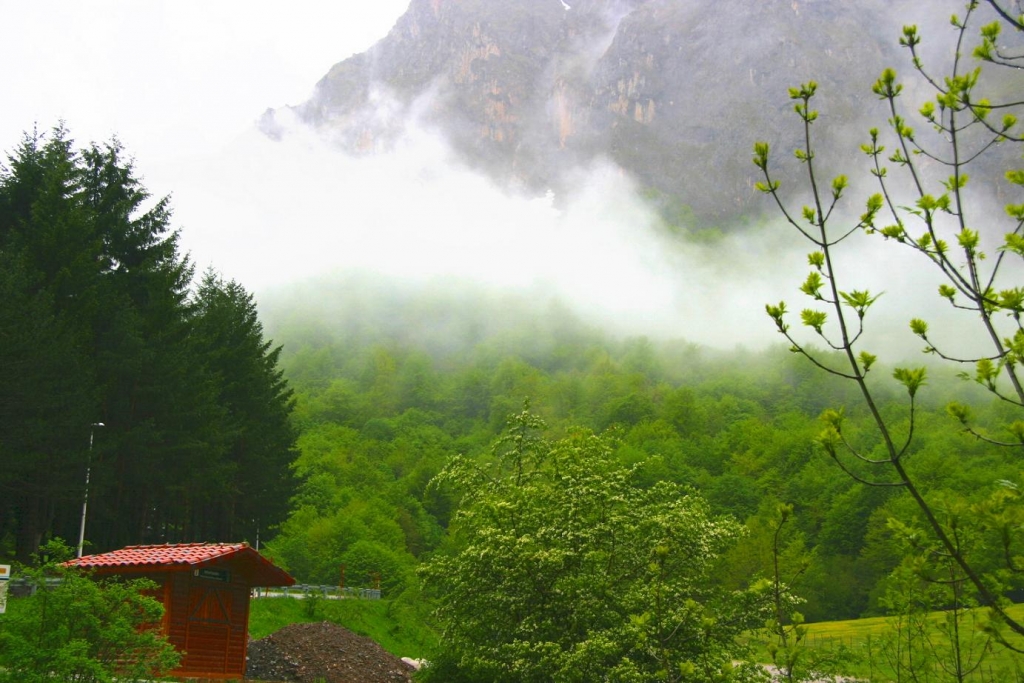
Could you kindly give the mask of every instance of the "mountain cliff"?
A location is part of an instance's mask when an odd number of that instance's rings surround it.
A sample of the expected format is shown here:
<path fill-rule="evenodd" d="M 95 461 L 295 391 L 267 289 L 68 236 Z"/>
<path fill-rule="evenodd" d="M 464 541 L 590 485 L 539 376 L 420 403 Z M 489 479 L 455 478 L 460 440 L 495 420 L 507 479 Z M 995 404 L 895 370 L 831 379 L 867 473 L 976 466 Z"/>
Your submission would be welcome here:
<path fill-rule="evenodd" d="M 787 148 L 795 146 L 798 132 L 786 89 L 812 78 L 821 84 L 825 142 L 850 127 L 872 101 L 869 88 L 883 66 L 903 60 L 896 41 L 901 22 L 891 19 L 909 1 L 743 0 L 414 0 L 387 36 L 369 50 L 336 64 L 317 85 L 313 98 L 293 110 L 301 120 L 320 129 L 349 151 L 366 154 L 389 148 L 411 121 L 441 132 L 466 161 L 508 186 L 532 192 L 564 189 L 569 172 L 599 158 L 610 159 L 655 196 L 690 207 L 700 218 L 729 219 L 746 212 L 755 196 L 750 151 L 753 139 L 768 139 Z M 269 110 L 262 121 L 265 132 L 277 130 L 276 113 Z M 859 142 L 866 126 L 855 126 Z"/>

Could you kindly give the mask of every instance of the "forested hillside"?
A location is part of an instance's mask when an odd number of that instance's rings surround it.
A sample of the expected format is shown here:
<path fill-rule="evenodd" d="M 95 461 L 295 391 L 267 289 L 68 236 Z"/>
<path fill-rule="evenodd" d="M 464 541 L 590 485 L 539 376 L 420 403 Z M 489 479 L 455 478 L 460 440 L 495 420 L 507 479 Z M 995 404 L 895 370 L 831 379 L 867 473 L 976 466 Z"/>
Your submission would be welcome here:
<path fill-rule="evenodd" d="M 770 522 L 779 503 L 794 504 L 794 524 L 787 542 L 792 562 L 809 562 L 796 590 L 808 601 L 802 610 L 810 620 L 836 619 L 883 612 L 880 600 L 888 574 L 902 559 L 886 518 L 910 511 L 908 498 L 897 490 L 865 488 L 844 474 L 814 443 L 822 426 L 817 417 L 828 407 L 849 403 L 852 433 L 866 416 L 856 409 L 857 392 L 820 373 L 785 348 L 719 351 L 686 343 L 614 337 L 588 327 L 557 306 L 511 297 L 494 300 L 429 289 L 415 292 L 350 278 L 340 283 L 319 282 L 316 303 L 307 297 L 268 299 L 266 309 L 272 335 L 286 346 L 281 363 L 296 393 L 295 423 L 301 434 L 294 469 L 300 480 L 293 511 L 268 551 L 303 580 L 333 584 L 344 562 L 347 582 L 368 583 L 377 571 L 391 596 L 416 584 L 412 569 L 441 543 L 455 503 L 452 492 L 429 483 L 453 454 L 490 462 L 492 443 L 528 398 L 533 412 L 545 419 L 549 438 L 578 425 L 609 436 L 617 463 L 639 466 L 644 487 L 662 481 L 695 487 L 717 513 L 731 515 L 748 527 L 750 535 L 733 548 L 715 579 L 736 589 L 771 568 Z M 971 491 L 1014 473 L 1014 458 L 961 432 L 959 424 L 945 415 L 943 405 L 952 398 L 977 398 L 971 387 L 939 373 L 919 413 L 921 438 L 910 460 L 915 471 L 927 472 L 930 491 Z M 884 410 L 898 419 L 908 418 L 898 394 L 890 388 Z M 997 421 L 1002 409 L 982 399 L 982 412 Z M 964 456 L 955 464 L 945 456 L 952 449 Z M 327 319 L 314 317 L 325 306 L 333 312 Z"/>
<path fill-rule="evenodd" d="M 902 557 L 886 524 L 890 514 L 910 514 L 906 496 L 894 490 L 864 488 L 835 467 L 814 444 L 825 408 L 848 403 L 856 425 L 856 395 L 782 348 L 717 350 L 685 342 L 615 336 L 584 324 L 556 301 L 446 287 L 418 290 L 355 277 L 267 297 L 262 311 L 277 346 L 269 346 L 252 297 L 240 285 L 208 272 L 190 289 L 191 263 L 178 253 L 167 200 L 149 199 L 117 143 L 76 150 L 65 130 L 27 137 L 14 153 L 3 183 L 4 268 L 5 379 L 3 448 L 12 465 L 3 470 L 5 547 L 26 556 L 44 536 L 77 537 L 86 467 L 91 464 L 87 540 L 96 549 L 153 541 L 263 538 L 273 556 L 303 581 L 335 584 L 342 563 L 352 585 L 369 585 L 378 576 L 390 596 L 418 586 L 415 567 L 441 545 L 457 501 L 455 493 L 429 483 L 457 453 L 486 461 L 508 418 L 529 402 L 553 438 L 580 426 L 608 436 L 617 462 L 639 468 L 644 487 L 661 481 L 694 487 L 716 512 L 742 521 L 751 535 L 731 549 L 715 580 L 737 589 L 771 565 L 770 523 L 779 502 L 795 508 L 788 553 L 807 566 L 796 588 L 812 621 L 881 613 L 885 581 Z M 948 378 L 932 388 L 918 417 L 921 434 L 912 459 L 935 491 L 969 491 L 1014 474 L 1012 457 L 962 432 L 942 411 L 946 401 L 971 388 Z M 893 392 L 885 409 L 900 420 L 904 409 Z M 996 424 L 1005 410 L 997 404 L 983 411 Z M 951 449 L 966 455 L 958 465 L 943 457 Z"/>

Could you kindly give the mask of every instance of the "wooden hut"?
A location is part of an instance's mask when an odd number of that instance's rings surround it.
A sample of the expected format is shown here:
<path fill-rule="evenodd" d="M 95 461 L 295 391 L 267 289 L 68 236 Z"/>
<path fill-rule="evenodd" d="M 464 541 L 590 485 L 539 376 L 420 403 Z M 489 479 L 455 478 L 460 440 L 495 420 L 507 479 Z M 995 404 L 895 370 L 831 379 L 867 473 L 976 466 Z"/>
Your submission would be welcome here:
<path fill-rule="evenodd" d="M 138 546 L 131 546 L 111 552 L 87 556 L 68 562 L 68 566 L 76 566 L 92 570 L 97 577 L 117 576 L 152 579 L 159 586 L 154 595 L 164 606 L 162 630 L 183 656 L 173 675 L 185 678 L 216 679 L 242 679 L 245 674 L 250 594 L 253 587 L 285 586 L 295 584 L 294 579 L 246 544 L 193 543 Z"/>

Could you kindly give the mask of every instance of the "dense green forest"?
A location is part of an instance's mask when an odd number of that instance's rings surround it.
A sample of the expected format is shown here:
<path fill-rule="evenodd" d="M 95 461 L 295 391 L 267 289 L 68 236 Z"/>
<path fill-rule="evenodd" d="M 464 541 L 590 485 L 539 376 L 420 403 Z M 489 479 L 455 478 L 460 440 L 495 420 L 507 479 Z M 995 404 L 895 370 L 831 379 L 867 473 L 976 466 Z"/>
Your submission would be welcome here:
<path fill-rule="evenodd" d="M 441 544 L 455 501 L 447 488 L 429 484 L 453 454 L 487 460 L 510 415 L 520 413 L 525 398 L 548 425 L 544 434 L 555 439 L 578 426 L 609 436 L 615 459 L 625 465 L 644 464 L 639 473 L 646 487 L 666 481 L 696 488 L 718 514 L 728 514 L 748 526 L 750 535 L 732 550 L 719 579 L 736 588 L 770 567 L 769 521 L 780 501 L 796 506 L 791 546 L 803 548 L 812 563 L 799 582 L 808 619 L 821 620 L 882 613 L 878 601 L 886 577 L 902 557 L 887 527 L 888 515 L 908 511 L 908 500 L 898 491 L 865 488 L 844 474 L 815 444 L 823 409 L 850 403 L 851 430 L 861 428 L 855 393 L 785 349 L 719 351 L 678 341 L 612 337 L 573 319 L 564 309 L 536 309 L 533 326 L 517 326 L 532 308 L 528 301 L 504 298 L 499 313 L 486 313 L 492 302 L 482 302 L 474 315 L 463 296 L 424 291 L 371 296 L 373 282 L 344 281 L 333 292 L 327 282 L 318 284 L 322 296 L 336 301 L 339 320 L 349 311 L 377 310 L 361 318 L 367 330 L 339 338 L 328 332 L 337 321 L 308 319 L 295 299 L 268 303 L 274 338 L 284 342 L 282 366 L 296 393 L 295 423 L 300 433 L 294 470 L 300 481 L 293 512 L 267 550 L 304 581 L 336 583 L 339 563 L 345 563 L 347 580 L 365 582 L 377 571 L 391 596 L 417 585 L 413 571 L 420 559 Z M 926 436 L 917 443 L 912 466 L 928 473 L 934 491 L 973 491 L 1016 472 L 1013 457 L 966 434 L 943 410 L 947 400 L 978 398 L 972 386 L 937 376 L 918 415 Z M 405 329 L 381 330 L 372 319 L 403 319 L 402 312 L 426 309 L 447 322 L 448 345 L 435 344 L 410 321 Z M 891 388 L 884 410 L 905 420 L 906 409 L 897 390 Z M 494 330 L 480 339 L 457 339 L 457 330 Z M 946 458 L 951 448 L 965 455 L 961 463 Z M 1000 406 L 982 410 L 998 420 Z"/>
<path fill-rule="evenodd" d="M 49 133 L 27 133 L 0 173 L 0 459 L 0 554 L 28 561 L 44 538 L 78 539 L 88 478 L 87 548 L 100 551 L 135 543 L 257 537 L 260 531 L 283 519 L 293 489 L 289 471 L 295 435 L 288 418 L 292 398 L 277 364 L 279 351 L 264 339 L 253 298 L 242 286 L 210 270 L 195 281 L 192 263 L 179 253 L 168 198 L 151 199 L 118 141 L 76 149 L 68 131 L 60 125 Z"/>

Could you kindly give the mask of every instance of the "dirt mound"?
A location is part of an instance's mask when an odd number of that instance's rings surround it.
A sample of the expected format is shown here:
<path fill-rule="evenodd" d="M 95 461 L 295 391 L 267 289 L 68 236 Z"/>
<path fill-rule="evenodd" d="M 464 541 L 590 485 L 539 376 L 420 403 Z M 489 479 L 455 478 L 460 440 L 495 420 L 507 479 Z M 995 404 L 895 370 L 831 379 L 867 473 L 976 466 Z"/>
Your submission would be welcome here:
<path fill-rule="evenodd" d="M 292 624 L 264 638 L 250 642 L 248 649 L 246 679 L 264 681 L 310 683 L 321 681 L 325 683 L 395 683 L 411 681 L 412 668 L 401 660 L 387 652 L 373 641 L 330 622 Z"/>

